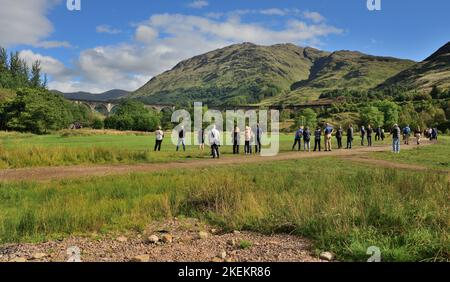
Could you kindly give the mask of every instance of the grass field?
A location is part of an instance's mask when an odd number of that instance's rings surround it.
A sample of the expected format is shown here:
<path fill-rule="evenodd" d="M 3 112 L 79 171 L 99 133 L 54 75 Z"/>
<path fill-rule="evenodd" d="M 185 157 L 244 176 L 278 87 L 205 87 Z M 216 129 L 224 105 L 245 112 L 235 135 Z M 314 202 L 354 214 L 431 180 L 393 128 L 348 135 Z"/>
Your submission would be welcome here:
<path fill-rule="evenodd" d="M 229 230 L 240 229 L 266 233 L 279 232 L 290 232 L 313 239 L 318 250 L 333 250 L 341 260 L 363 260 L 367 258 L 365 252 L 368 247 L 374 245 L 382 250 L 383 259 L 388 261 L 423 260 L 448 260 L 450 256 L 448 231 L 450 218 L 449 203 L 449 183 L 446 175 L 422 173 L 368 167 L 330 158 L 303 161 L 289 161 L 272 164 L 247 165 L 196 170 L 169 171 L 158 173 L 74 180 L 55 181 L 48 183 L 0 183 L 0 237 L 2 243 L 45 240 L 75 234 L 87 234 L 94 231 L 103 232 L 130 230 L 141 231 L 151 220 L 177 216 L 193 216 Z"/>
<path fill-rule="evenodd" d="M 190 159 L 209 158 L 209 148 L 205 147 L 205 152 L 200 152 L 196 146 L 188 146 L 186 152 L 176 152 L 168 137 L 164 141 L 161 152 L 153 152 L 155 138 L 153 134 L 143 135 L 127 134 L 123 135 L 113 134 L 93 133 L 89 131 L 85 134 L 65 136 L 66 132 L 49 135 L 40 135 L 9 133 L 0 133 L 0 169 L 31 167 L 106 164 L 156 163 Z M 294 134 L 280 134 L 280 152 L 291 151 Z M 221 146 L 221 153 L 225 156 L 232 156 L 232 146 Z M 359 147 L 359 139 L 357 136 L 354 145 L 355 149 Z M 244 150 L 242 145 L 240 151 L 242 155 Z M 384 143 L 390 142 L 386 139 Z"/>

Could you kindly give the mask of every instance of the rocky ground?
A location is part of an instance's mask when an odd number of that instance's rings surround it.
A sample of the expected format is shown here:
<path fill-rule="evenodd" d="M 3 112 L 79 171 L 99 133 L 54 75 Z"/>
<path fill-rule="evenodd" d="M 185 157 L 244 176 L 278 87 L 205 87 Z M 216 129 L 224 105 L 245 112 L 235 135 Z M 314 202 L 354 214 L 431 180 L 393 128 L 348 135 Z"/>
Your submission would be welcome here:
<path fill-rule="evenodd" d="M 249 232 L 223 232 L 203 224 L 195 219 L 175 219 L 164 222 L 153 224 L 140 234 L 134 233 L 123 234 L 116 236 L 101 236 L 97 234 L 83 237 L 70 237 L 64 240 L 47 242 L 38 244 L 12 244 L 0 246 L 0 262 L 64 262 L 70 259 L 90 262 L 194 262 L 318 262 L 323 260 L 312 254 L 310 241 L 291 235 L 265 235 Z M 325 260 L 330 260 L 325 256 L 320 256 Z M 77 247 L 80 251 L 79 258 L 77 254 Z"/>

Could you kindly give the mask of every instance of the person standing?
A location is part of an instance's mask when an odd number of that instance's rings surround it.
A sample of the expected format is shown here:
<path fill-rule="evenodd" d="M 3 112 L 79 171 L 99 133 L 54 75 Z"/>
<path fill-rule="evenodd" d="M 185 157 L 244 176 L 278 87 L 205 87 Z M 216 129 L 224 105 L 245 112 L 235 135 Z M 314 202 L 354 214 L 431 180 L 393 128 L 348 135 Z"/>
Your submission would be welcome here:
<path fill-rule="evenodd" d="M 342 144 L 343 130 L 341 125 L 336 132 L 336 136 L 338 147 L 338 149 L 342 149 Z"/>
<path fill-rule="evenodd" d="M 367 137 L 368 146 L 371 147 L 372 145 L 372 136 L 373 130 L 370 124 L 369 124 L 366 131 Z"/>
<path fill-rule="evenodd" d="M 245 129 L 244 136 L 245 140 L 244 151 L 246 155 L 248 154 L 252 154 L 252 149 L 250 143 L 251 142 L 253 133 L 250 127 L 248 126 L 247 125 Z"/>
<path fill-rule="evenodd" d="M 415 129 L 414 135 L 415 135 L 417 145 L 420 145 L 422 131 L 421 133 L 421 130 L 419 126 Z"/>
<path fill-rule="evenodd" d="M 333 130 L 333 127 L 328 123 L 327 123 L 324 130 L 325 147 L 325 151 L 332 151 L 331 146 L 331 142 Z"/>
<path fill-rule="evenodd" d="M 364 146 L 364 140 L 366 132 L 364 126 L 361 126 L 360 134 L 361 136 L 361 146 Z"/>
<path fill-rule="evenodd" d="M 409 142 L 411 130 L 408 124 L 403 130 L 403 140 L 405 145 L 409 145 Z"/>
<path fill-rule="evenodd" d="M 234 130 L 232 134 L 233 146 L 233 154 L 239 154 L 240 138 L 240 130 L 238 126 L 235 126 Z"/>
<path fill-rule="evenodd" d="M 309 153 L 310 151 L 310 143 L 311 133 L 309 127 L 308 128 L 307 126 L 303 132 L 304 146 L 304 150 L 305 152 L 307 147 L 308 151 Z"/>
<path fill-rule="evenodd" d="M 204 151 L 205 143 L 205 132 L 203 128 L 198 131 L 198 137 L 199 149 L 202 153 Z"/>
<path fill-rule="evenodd" d="M 382 127 L 378 126 L 375 131 L 375 141 L 380 141 L 381 137 L 381 128 Z"/>
<path fill-rule="evenodd" d="M 154 151 L 161 151 L 161 145 L 163 141 L 164 136 L 164 132 L 162 131 L 160 125 L 156 131 L 155 130 L 156 141 L 154 149 Z"/>
<path fill-rule="evenodd" d="M 179 147 L 181 143 L 183 147 L 183 151 L 186 151 L 185 141 L 185 137 L 186 133 L 183 125 L 178 133 L 178 141 L 176 149 L 176 151 L 179 151 Z"/>
<path fill-rule="evenodd" d="M 216 129 L 216 125 L 214 125 L 213 128 L 210 133 L 210 137 L 209 140 L 211 145 L 212 155 L 214 159 L 216 158 L 220 158 L 219 145 L 220 147 L 220 132 Z"/>
<path fill-rule="evenodd" d="M 292 147 L 292 151 L 294 151 L 296 145 L 298 144 L 298 151 L 300 151 L 301 147 L 301 139 L 303 136 L 303 127 L 298 127 L 300 128 L 296 131 L 295 136 L 294 143 Z"/>
<path fill-rule="evenodd" d="M 384 128 L 381 128 L 381 140 L 384 141 L 385 137 L 385 132 Z"/>
<path fill-rule="evenodd" d="M 320 127 L 317 127 L 314 133 L 315 137 L 315 145 L 314 150 L 315 152 L 318 148 L 318 150 L 321 151 L 321 138 L 322 132 Z"/>
<path fill-rule="evenodd" d="M 437 142 L 438 138 L 438 132 L 437 128 L 432 128 L 431 133 L 432 140 L 436 140 Z"/>
<path fill-rule="evenodd" d="M 260 127 L 258 123 L 255 132 L 256 141 L 255 146 L 255 154 L 261 153 L 261 145 L 262 135 L 263 133 L 261 128 Z"/>
<path fill-rule="evenodd" d="M 391 133 L 393 140 L 393 152 L 396 153 L 400 153 L 400 137 L 401 131 L 398 125 L 396 123 L 392 129 L 391 128 Z"/>
<path fill-rule="evenodd" d="M 350 124 L 347 130 L 347 149 L 352 149 L 352 144 L 354 136 L 354 132 L 352 124 Z"/>

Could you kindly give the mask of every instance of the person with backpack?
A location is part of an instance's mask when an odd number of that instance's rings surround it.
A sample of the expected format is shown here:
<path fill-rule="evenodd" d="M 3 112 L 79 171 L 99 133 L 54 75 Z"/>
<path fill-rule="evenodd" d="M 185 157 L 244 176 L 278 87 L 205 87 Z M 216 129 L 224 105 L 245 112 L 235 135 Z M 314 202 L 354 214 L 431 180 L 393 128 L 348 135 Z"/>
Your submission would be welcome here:
<path fill-rule="evenodd" d="M 361 138 L 361 146 L 364 146 L 364 140 L 366 132 L 364 126 L 361 126 L 360 132 Z"/>
<path fill-rule="evenodd" d="M 183 125 L 178 133 L 178 141 L 176 149 L 176 151 L 179 151 L 179 147 L 181 143 L 183 147 L 183 151 L 186 151 L 185 138 L 186 132 L 184 128 L 184 126 Z"/>
<path fill-rule="evenodd" d="M 261 148 L 262 142 L 261 144 L 262 136 L 263 132 L 258 123 L 255 132 L 256 141 L 255 144 L 255 154 L 261 153 Z"/>
<path fill-rule="evenodd" d="M 369 124 L 366 131 L 367 137 L 368 146 L 371 147 L 372 145 L 372 136 L 373 130 L 370 124 Z"/>
<path fill-rule="evenodd" d="M 202 153 L 204 151 L 205 143 L 205 132 L 203 128 L 198 131 L 198 139 L 199 149 Z"/>
<path fill-rule="evenodd" d="M 391 128 L 391 133 L 393 140 L 393 152 L 396 153 L 400 153 L 400 136 L 401 132 L 400 128 L 396 123 L 392 129 Z"/>
<path fill-rule="evenodd" d="M 235 126 L 235 127 L 232 134 L 233 146 L 233 154 L 239 154 L 240 138 L 240 130 L 238 126 Z"/>
<path fill-rule="evenodd" d="M 248 126 L 247 125 L 245 129 L 244 136 L 245 140 L 244 151 L 246 155 L 249 154 L 251 155 L 252 153 L 252 148 L 250 144 L 253 138 L 253 133 L 250 127 Z"/>
<path fill-rule="evenodd" d="M 320 127 L 317 127 L 314 133 L 315 137 L 315 145 L 314 150 L 315 152 L 318 148 L 318 150 L 321 151 L 321 138 L 322 132 Z"/>
<path fill-rule="evenodd" d="M 352 144 L 354 136 L 354 132 L 352 124 L 350 124 L 347 130 L 347 145 L 346 149 L 352 149 Z"/>
<path fill-rule="evenodd" d="M 408 124 L 403 130 L 403 140 L 405 145 L 409 145 L 409 142 L 411 130 Z"/>
<path fill-rule="evenodd" d="M 332 134 L 334 130 L 332 126 L 328 123 L 327 122 L 324 131 L 325 147 L 325 151 L 332 151 L 331 146 L 331 144 Z"/>
<path fill-rule="evenodd" d="M 298 144 L 298 151 L 300 151 L 301 147 L 301 139 L 303 136 L 303 128 L 302 126 L 296 131 L 295 136 L 294 143 L 292 147 L 292 151 L 294 151 L 296 145 Z"/>
<path fill-rule="evenodd" d="M 342 144 L 343 130 L 341 125 L 336 132 L 336 138 L 338 146 L 338 149 L 342 149 Z"/>
<path fill-rule="evenodd" d="M 157 151 L 161 151 L 161 145 L 163 141 L 164 137 L 164 132 L 162 131 L 160 125 L 156 131 L 155 130 L 156 141 L 154 149 L 155 153 Z"/>
<path fill-rule="evenodd" d="M 212 155 L 214 159 L 216 158 L 220 158 L 219 145 L 220 147 L 220 132 L 217 130 L 216 125 L 214 125 L 212 131 L 211 129 L 209 141 L 211 145 Z"/>
<path fill-rule="evenodd" d="M 309 153 L 310 151 L 310 143 L 311 133 L 309 127 L 305 127 L 307 128 L 303 131 L 304 147 L 304 150 L 305 152 L 307 147 L 308 151 Z"/>

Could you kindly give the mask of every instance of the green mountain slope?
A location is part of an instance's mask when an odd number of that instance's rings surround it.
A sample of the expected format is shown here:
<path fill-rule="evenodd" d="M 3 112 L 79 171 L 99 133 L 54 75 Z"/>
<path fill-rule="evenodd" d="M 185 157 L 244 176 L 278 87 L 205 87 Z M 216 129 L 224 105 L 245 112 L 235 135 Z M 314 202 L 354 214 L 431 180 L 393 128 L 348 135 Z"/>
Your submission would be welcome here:
<path fill-rule="evenodd" d="M 199 100 L 212 104 L 242 104 L 257 103 L 265 98 L 288 93 L 291 89 L 291 85 L 296 81 L 307 79 L 310 74 L 310 69 L 315 59 L 329 54 L 312 48 L 303 48 L 290 44 L 282 44 L 271 46 L 259 46 L 249 43 L 244 43 L 230 46 L 188 59 L 180 63 L 171 70 L 153 78 L 148 83 L 131 95 L 131 97 L 138 98 L 151 103 L 169 103 Z"/>
<path fill-rule="evenodd" d="M 388 79 L 376 88 L 378 90 L 383 90 L 390 87 L 397 87 L 409 90 L 415 90 L 425 92 L 429 92 L 435 86 L 443 90 L 447 90 L 450 89 L 450 42 L 447 43 L 429 57 L 423 61 L 416 64 L 394 76 Z"/>
<path fill-rule="evenodd" d="M 198 56 L 191 58 L 180 63 L 171 70 L 153 78 L 145 85 L 129 96 L 140 99 L 148 103 L 181 103 L 197 101 L 202 101 L 211 105 L 276 104 L 301 103 L 308 99 L 313 100 L 317 99 L 321 93 L 331 90 L 345 88 L 349 89 L 368 90 L 380 84 L 390 77 L 412 66 L 414 61 L 393 58 L 372 56 L 357 52 L 347 51 L 341 51 L 330 53 L 311 48 L 304 48 L 289 44 L 279 44 L 271 46 L 260 46 L 249 43 L 233 45 Z"/>

